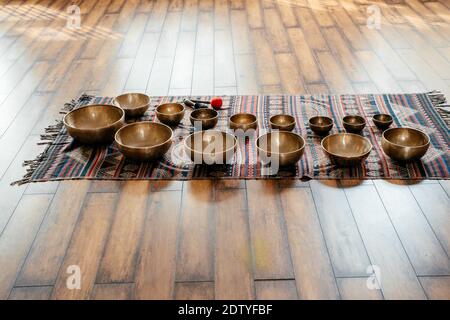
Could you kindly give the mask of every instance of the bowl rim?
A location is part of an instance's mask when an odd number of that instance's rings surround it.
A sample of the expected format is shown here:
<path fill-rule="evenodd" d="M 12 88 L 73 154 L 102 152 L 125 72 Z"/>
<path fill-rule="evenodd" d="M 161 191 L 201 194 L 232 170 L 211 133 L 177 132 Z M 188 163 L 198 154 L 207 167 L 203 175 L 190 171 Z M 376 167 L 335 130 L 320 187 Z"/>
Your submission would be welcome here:
<path fill-rule="evenodd" d="M 124 93 L 119 95 L 114 98 L 113 102 L 116 104 L 118 104 L 119 107 L 125 110 L 133 110 L 137 109 L 142 108 L 149 105 L 150 103 L 150 96 L 149 96 L 146 94 L 142 93 L 138 93 L 128 92 L 129 93 Z M 147 100 L 147 103 L 133 107 L 124 107 L 120 106 L 120 104 L 117 100 L 117 98 L 128 95 L 132 95 L 131 94 L 144 96 Z"/>
<path fill-rule="evenodd" d="M 344 125 L 357 126 L 361 126 L 366 124 L 366 119 L 364 117 L 354 114 L 356 115 L 345 115 L 342 119 L 342 121 Z M 347 122 L 345 119 L 349 117 L 354 117 L 359 118 L 363 120 L 363 123 L 358 123 L 356 124 Z"/>
<path fill-rule="evenodd" d="M 201 108 L 193 110 L 190 114 L 190 119 L 204 121 L 212 120 L 216 118 L 218 118 L 218 113 L 215 109 L 209 108 Z M 216 114 L 212 117 L 208 118 L 204 118 L 200 119 L 192 116 L 192 112 L 193 113 L 199 110 L 204 110 L 202 109 L 209 110 L 214 111 L 212 112 Z"/>
<path fill-rule="evenodd" d="M 383 123 L 388 123 L 393 122 L 393 118 L 390 114 L 384 113 L 377 113 L 372 116 L 372 120 L 376 122 Z M 386 121 L 380 120 L 374 117 L 378 116 L 382 116 L 381 115 L 385 116 L 389 116 L 390 118 L 390 119 Z"/>
<path fill-rule="evenodd" d="M 411 148 L 413 149 L 418 148 L 422 148 L 429 145 L 430 143 L 430 138 L 428 134 L 423 131 L 410 127 L 396 127 L 394 128 L 390 128 L 383 131 L 382 136 L 382 141 L 385 141 L 390 144 L 397 147 L 406 148 Z M 417 146 L 406 146 L 394 143 L 389 140 L 385 137 L 386 132 L 397 130 L 399 129 L 402 130 L 406 130 L 404 129 L 415 131 L 423 135 L 427 140 L 428 141 L 424 144 Z"/>
<path fill-rule="evenodd" d="M 130 149 L 137 149 L 135 150 L 153 148 L 164 145 L 165 144 L 173 139 L 173 130 L 168 126 L 162 123 L 151 121 L 137 121 L 139 122 L 135 122 L 127 124 L 119 129 L 115 134 L 114 139 L 117 144 L 122 147 L 124 147 Z M 141 147 L 135 146 L 130 146 L 119 142 L 118 137 L 119 132 L 128 127 L 136 125 L 143 125 L 141 124 L 152 125 L 159 125 L 165 127 L 169 129 L 171 134 L 169 138 L 163 142 L 161 143 L 150 146 Z"/>
<path fill-rule="evenodd" d="M 327 116 L 323 116 L 317 115 L 318 116 L 314 116 L 308 119 L 308 121 L 309 125 L 310 125 L 323 128 L 330 126 L 331 126 L 335 123 L 334 122 L 332 118 Z M 326 118 L 331 120 L 331 123 L 329 124 L 321 125 L 313 123 L 311 123 L 311 120 L 317 118 Z"/>
<path fill-rule="evenodd" d="M 322 149 L 327 153 L 333 156 L 335 156 L 347 159 L 352 159 L 360 157 L 367 155 L 372 151 L 373 147 L 371 141 L 367 138 L 358 134 L 351 133 L 345 132 L 339 132 L 341 133 L 337 133 L 329 135 L 322 139 L 321 144 Z M 368 151 L 360 155 L 356 156 L 348 157 L 350 156 L 345 156 L 330 152 L 324 146 L 324 141 L 329 138 L 338 135 L 348 135 L 357 136 L 357 137 L 367 141 L 368 142 L 370 147 Z"/>
<path fill-rule="evenodd" d="M 197 131 L 190 134 L 184 139 L 183 143 L 186 149 L 190 151 L 196 152 L 198 153 L 205 154 L 204 152 L 201 152 L 194 149 L 190 147 L 187 143 L 188 139 L 190 139 L 193 135 L 197 134 L 212 133 L 219 133 L 224 134 L 233 138 L 234 142 L 233 146 L 219 153 L 215 153 L 214 155 L 221 154 L 225 154 L 232 149 L 234 153 L 238 142 L 237 137 L 227 132 L 219 130 L 200 130 L 202 131 Z M 208 153 L 206 154 L 211 155 L 213 153 Z"/>
<path fill-rule="evenodd" d="M 279 113 L 281 114 L 277 114 L 270 116 L 269 121 L 270 125 L 276 125 L 274 126 L 284 127 L 291 126 L 289 125 L 295 124 L 296 121 L 294 116 L 290 115 L 291 114 Z M 272 119 L 279 116 L 286 116 L 291 118 L 292 120 L 293 121 L 286 124 L 278 124 L 273 122 Z"/>
<path fill-rule="evenodd" d="M 241 113 L 236 113 L 231 115 L 229 118 L 230 123 L 232 123 L 238 126 L 245 125 L 245 126 L 252 125 L 256 123 L 257 123 L 258 119 L 256 115 L 252 113 L 240 112 Z M 242 124 L 234 122 L 232 119 L 234 117 L 240 115 L 249 115 L 253 117 L 254 117 L 255 120 L 249 123 Z"/>
<path fill-rule="evenodd" d="M 183 104 L 175 102 L 166 102 L 168 103 L 163 103 L 158 105 L 155 109 L 155 113 L 158 115 L 159 114 L 164 115 L 168 115 L 172 116 L 174 115 L 178 115 L 184 112 L 185 112 L 185 106 Z M 166 104 L 173 104 L 178 105 L 182 107 L 182 110 L 179 111 L 174 113 L 166 113 L 159 111 L 158 112 L 158 108 L 164 105 L 168 105 Z"/>
<path fill-rule="evenodd" d="M 118 106 L 111 104 L 88 104 L 72 110 L 66 114 L 63 118 L 63 124 L 67 127 L 77 130 L 93 131 L 110 128 L 123 121 L 125 117 L 125 113 L 124 109 Z M 67 120 L 68 116 L 80 110 L 90 107 L 112 107 L 117 109 L 121 111 L 121 117 L 116 121 L 106 126 L 99 127 L 95 128 L 81 128 L 73 126 L 67 123 L 66 118 Z"/>
<path fill-rule="evenodd" d="M 305 148 L 306 144 L 306 142 L 304 138 L 300 135 L 294 132 L 288 131 L 271 131 L 260 135 L 256 140 L 255 145 L 257 150 L 260 151 L 260 150 L 266 153 L 269 153 L 277 155 L 286 155 L 300 151 Z M 301 138 L 301 140 L 303 143 L 302 147 L 299 148 L 295 150 L 287 152 L 283 152 L 283 153 L 265 150 L 259 146 L 259 140 L 264 136 L 266 136 L 273 133 L 290 134 Z"/>

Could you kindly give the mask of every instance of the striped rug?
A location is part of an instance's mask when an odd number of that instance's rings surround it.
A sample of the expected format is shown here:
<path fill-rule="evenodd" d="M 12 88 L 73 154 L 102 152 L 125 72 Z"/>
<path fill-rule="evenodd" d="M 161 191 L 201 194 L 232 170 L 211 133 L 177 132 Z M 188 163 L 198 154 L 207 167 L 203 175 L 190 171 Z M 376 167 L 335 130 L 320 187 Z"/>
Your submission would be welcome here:
<path fill-rule="evenodd" d="M 282 95 L 224 96 L 224 109 L 219 112 L 218 130 L 228 130 L 228 117 L 237 112 L 254 113 L 258 118 L 258 130 L 255 135 L 240 145 L 234 159 L 233 164 L 220 166 L 193 165 L 184 152 L 183 138 L 193 131 L 189 121 L 189 107 L 180 126 L 174 131 L 175 141 L 170 150 L 161 161 L 150 163 L 134 162 L 124 158 L 113 143 L 107 146 L 90 147 L 78 144 L 67 133 L 61 122 L 47 128 L 41 143 L 49 144 L 46 150 L 33 160 L 24 162 L 29 169 L 23 179 L 15 182 L 17 184 L 32 182 L 73 179 L 131 180 L 132 179 L 173 179 L 180 180 L 214 178 L 251 179 L 277 178 L 350 179 L 449 179 L 449 119 L 447 113 L 440 106 L 445 106 L 445 97 L 437 92 L 416 94 L 402 94 L 324 95 Z M 366 118 L 367 125 L 362 134 L 372 142 L 373 149 L 366 161 L 360 166 L 349 168 L 342 168 L 332 165 L 322 150 L 320 144 L 320 139 L 312 133 L 308 126 L 308 118 L 317 115 L 326 115 L 333 118 L 335 124 L 331 133 L 343 132 L 342 117 L 347 114 L 358 114 Z M 255 147 L 256 137 L 268 130 L 270 116 L 279 113 L 288 113 L 296 118 L 296 132 L 306 139 L 307 145 L 301 161 L 295 166 L 281 170 L 274 176 L 268 176 L 264 167 L 260 164 Z M 392 115 L 394 119 L 393 127 L 412 127 L 425 131 L 431 138 L 430 149 L 421 161 L 406 164 L 393 161 L 384 155 L 380 145 L 381 131 L 374 126 L 371 120 L 372 115 L 382 112 Z M 82 105 L 97 103 L 107 104 L 112 102 L 112 97 L 95 97 L 84 95 L 77 100 L 64 105 L 63 114 Z M 162 102 L 182 101 L 185 96 L 176 97 L 152 97 L 151 107 L 141 120 L 156 121 L 153 108 Z M 211 97 L 194 97 L 198 99 L 207 100 Z"/>

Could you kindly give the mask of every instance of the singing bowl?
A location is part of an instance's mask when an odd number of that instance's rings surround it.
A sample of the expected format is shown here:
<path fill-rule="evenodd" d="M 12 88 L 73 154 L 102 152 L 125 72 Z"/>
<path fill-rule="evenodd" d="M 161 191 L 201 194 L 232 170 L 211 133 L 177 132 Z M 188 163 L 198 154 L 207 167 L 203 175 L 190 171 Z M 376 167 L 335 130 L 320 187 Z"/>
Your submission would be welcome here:
<path fill-rule="evenodd" d="M 245 132 L 246 131 L 250 129 L 256 130 L 257 126 L 257 119 L 255 115 L 247 113 L 239 113 L 232 115 L 229 120 L 229 125 L 231 129 L 235 130 L 239 130 L 239 129 Z"/>
<path fill-rule="evenodd" d="M 333 125 L 333 121 L 330 117 L 324 116 L 316 116 L 309 119 L 309 125 L 312 131 L 317 134 L 320 135 L 326 135 L 332 129 Z"/>
<path fill-rule="evenodd" d="M 366 124 L 366 122 L 364 118 L 360 116 L 356 115 L 348 115 L 343 118 L 343 125 L 347 132 L 352 133 L 359 133 L 362 131 Z"/>
<path fill-rule="evenodd" d="M 372 120 L 378 129 L 379 128 L 380 130 L 384 130 L 386 129 L 393 123 L 393 119 L 391 115 L 387 114 L 377 114 L 372 117 Z"/>
<path fill-rule="evenodd" d="M 190 117 L 191 124 L 195 126 L 196 122 L 200 122 L 201 124 L 201 130 L 206 130 L 215 127 L 218 122 L 218 114 L 216 110 L 208 108 L 200 108 L 202 109 L 197 109 L 191 112 Z"/>
<path fill-rule="evenodd" d="M 262 135 L 256 140 L 256 145 L 260 159 L 263 164 L 273 163 L 273 161 L 278 161 L 278 165 L 282 167 L 292 165 L 298 162 L 304 153 L 305 141 L 300 135 L 287 131 L 274 131 Z"/>
<path fill-rule="evenodd" d="M 137 117 L 141 116 L 146 112 L 149 107 L 150 103 L 150 97 L 144 94 L 138 93 L 125 93 L 114 98 L 115 104 L 122 108 L 125 112 L 126 117 Z"/>
<path fill-rule="evenodd" d="M 293 116 L 285 114 L 277 114 L 279 115 L 274 115 L 270 117 L 269 121 L 271 129 L 276 129 L 284 131 L 292 131 L 295 127 L 295 119 Z"/>
<path fill-rule="evenodd" d="M 351 166 L 359 164 L 368 157 L 372 149 L 372 145 L 368 139 L 359 135 L 350 133 L 339 133 L 337 134 L 329 135 L 322 140 L 321 145 L 324 151 L 333 163 L 339 166 Z"/>
<path fill-rule="evenodd" d="M 391 128 L 383 132 L 382 136 L 381 145 L 384 153 L 394 160 L 403 161 L 419 160 L 428 150 L 430 143 L 430 139 L 427 134 L 419 130 L 411 128 Z"/>
<path fill-rule="evenodd" d="M 74 110 L 70 112 L 64 117 L 63 122 L 67 130 L 68 134 L 81 143 L 89 144 L 106 143 L 112 141 L 117 130 L 118 130 L 123 126 L 125 117 L 124 110 L 119 107 L 112 105 L 104 105 L 99 104 L 95 105 L 88 105 Z"/>
<path fill-rule="evenodd" d="M 170 126 L 174 126 L 178 125 L 183 118 L 185 113 L 185 109 L 183 105 L 178 103 L 166 103 L 158 106 L 155 111 L 158 120 L 165 124 Z"/>
<path fill-rule="evenodd" d="M 237 138 L 230 134 L 222 131 L 210 130 L 212 131 L 198 131 L 188 136 L 184 141 L 186 153 L 187 153 L 192 161 L 196 164 L 205 164 L 209 165 L 216 164 L 223 164 L 230 163 L 233 157 L 237 147 Z"/>
<path fill-rule="evenodd" d="M 121 128 L 115 135 L 115 140 L 118 148 L 125 157 L 141 161 L 150 161 L 155 160 L 163 156 L 169 149 L 172 143 L 172 139 L 173 133 L 171 128 L 166 125 L 159 123 L 146 121 L 144 122 L 137 122 L 129 124 Z"/>

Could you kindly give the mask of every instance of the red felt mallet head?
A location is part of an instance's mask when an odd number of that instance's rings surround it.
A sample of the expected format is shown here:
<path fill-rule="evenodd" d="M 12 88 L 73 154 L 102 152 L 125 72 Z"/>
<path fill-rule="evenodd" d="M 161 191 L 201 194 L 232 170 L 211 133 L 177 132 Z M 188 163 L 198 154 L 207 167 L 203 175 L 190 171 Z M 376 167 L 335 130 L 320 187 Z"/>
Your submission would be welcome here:
<path fill-rule="evenodd" d="M 223 101 L 221 97 L 215 97 L 211 99 L 211 106 L 215 109 L 220 109 L 222 107 Z"/>

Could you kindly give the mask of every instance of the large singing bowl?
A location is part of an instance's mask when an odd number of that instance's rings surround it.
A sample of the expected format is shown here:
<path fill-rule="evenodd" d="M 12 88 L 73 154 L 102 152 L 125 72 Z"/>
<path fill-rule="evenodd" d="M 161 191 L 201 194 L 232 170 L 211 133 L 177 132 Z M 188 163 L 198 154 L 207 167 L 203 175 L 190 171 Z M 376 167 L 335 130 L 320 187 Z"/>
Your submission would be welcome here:
<path fill-rule="evenodd" d="M 115 135 L 115 139 L 118 149 L 123 153 L 125 157 L 141 161 L 150 161 L 155 160 L 163 156 L 169 149 L 172 143 L 172 139 L 173 133 L 171 128 L 166 125 L 160 123 L 144 121 L 146 122 L 137 122 L 129 124 L 121 128 Z"/>
<path fill-rule="evenodd" d="M 115 97 L 114 102 L 125 111 L 126 117 L 137 117 L 141 116 L 146 112 L 150 105 L 150 97 L 145 94 L 139 93 L 126 93 Z"/>
<path fill-rule="evenodd" d="M 196 164 L 205 164 L 209 165 L 218 164 L 226 164 L 231 162 L 237 147 L 237 139 L 233 135 L 221 131 L 212 130 L 208 131 L 198 131 L 188 136 L 184 141 L 186 151 L 192 161 Z"/>
<path fill-rule="evenodd" d="M 112 105 L 88 105 L 74 110 L 70 112 L 64 117 L 63 122 L 69 135 L 79 142 L 87 144 L 106 143 L 112 141 L 117 130 L 118 130 L 123 126 L 125 115 L 124 110 L 119 107 Z"/>
<path fill-rule="evenodd" d="M 410 161 L 417 160 L 424 156 L 428 149 L 430 144 L 430 137 L 425 133 L 416 129 L 410 128 L 391 128 L 383 132 L 382 136 L 381 145 L 384 152 L 387 155 L 391 158 L 398 161 Z"/>
<path fill-rule="evenodd" d="M 287 131 L 274 131 L 262 135 L 256 140 L 256 145 L 260 159 L 263 164 L 271 163 L 272 167 L 276 161 L 279 166 L 287 166 L 292 165 L 298 162 L 304 153 L 305 141 L 301 136 L 295 133 Z"/>
<path fill-rule="evenodd" d="M 342 166 L 351 166 L 359 164 L 368 157 L 372 149 L 372 145 L 368 139 L 359 135 L 350 133 L 339 133 L 337 134 L 329 135 L 322 140 L 321 144 L 324 151 L 335 165 Z"/>

